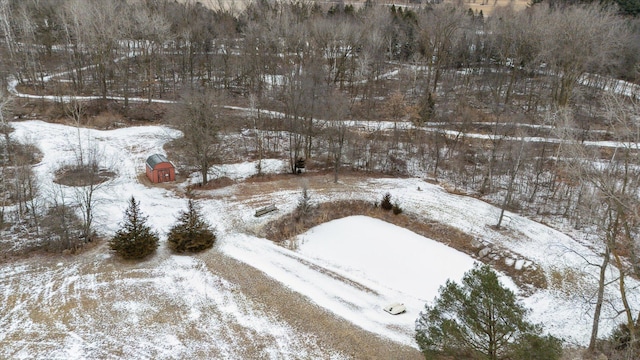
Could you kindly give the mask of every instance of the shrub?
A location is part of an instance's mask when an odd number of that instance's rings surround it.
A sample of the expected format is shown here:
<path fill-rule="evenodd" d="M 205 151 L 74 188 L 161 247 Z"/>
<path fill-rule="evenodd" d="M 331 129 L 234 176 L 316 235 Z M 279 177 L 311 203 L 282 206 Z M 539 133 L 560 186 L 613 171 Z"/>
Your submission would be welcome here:
<path fill-rule="evenodd" d="M 191 252 L 199 252 L 212 247 L 216 239 L 215 235 L 209 224 L 203 220 L 200 212 L 193 200 L 189 199 L 188 204 L 188 209 L 179 215 L 178 222 L 170 229 L 167 241 L 170 249 L 178 253 Z"/>
<path fill-rule="evenodd" d="M 393 214 L 398 215 L 402 213 L 403 211 L 401 207 L 400 207 L 398 202 L 395 202 L 392 209 L 393 213 Z"/>
<path fill-rule="evenodd" d="M 109 243 L 109 248 L 125 259 L 142 259 L 155 251 L 158 246 L 159 238 L 146 223 L 148 218 L 142 214 L 139 208 L 139 202 L 132 196 L 129 201 L 129 206 L 125 211 L 125 216 L 123 225 L 116 233 Z"/>
<path fill-rule="evenodd" d="M 47 242 L 48 249 L 54 251 L 75 250 L 84 243 L 82 236 L 82 221 L 71 207 L 61 204 L 56 203 L 48 208 L 40 223 L 43 237 Z"/>
<path fill-rule="evenodd" d="M 629 327 L 626 323 L 621 323 L 613 330 L 607 341 L 606 347 L 608 351 L 606 351 L 611 359 L 619 359 L 617 358 L 626 359 L 638 359 L 640 356 L 640 346 L 636 343 L 632 343 L 631 331 Z M 636 339 L 640 338 L 640 329 L 634 329 Z"/>
<path fill-rule="evenodd" d="M 391 201 L 391 195 L 390 193 L 386 193 L 383 197 L 381 202 L 380 205 L 381 208 L 386 211 L 389 211 L 393 209 L 393 205 Z"/>
<path fill-rule="evenodd" d="M 298 201 L 298 204 L 296 210 L 296 221 L 304 220 L 311 215 L 312 210 L 312 206 L 310 202 L 311 198 L 309 194 L 306 186 L 302 188 L 302 193 Z"/>

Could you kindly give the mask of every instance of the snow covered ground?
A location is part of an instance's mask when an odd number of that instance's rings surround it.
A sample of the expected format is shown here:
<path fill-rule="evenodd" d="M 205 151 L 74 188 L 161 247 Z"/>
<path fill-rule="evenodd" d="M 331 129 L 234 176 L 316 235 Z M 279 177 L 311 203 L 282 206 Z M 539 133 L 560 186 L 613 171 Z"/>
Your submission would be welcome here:
<path fill-rule="evenodd" d="M 447 279 L 460 280 L 463 274 L 473 266 L 473 259 L 453 249 L 386 222 L 362 216 L 355 216 L 329 222 L 313 229 L 301 236 L 298 251 L 287 250 L 262 239 L 240 236 L 224 242 L 222 248 L 225 253 L 258 268 L 298 292 L 305 294 L 310 300 L 365 329 L 405 344 L 415 346 L 413 339 L 414 322 L 426 302 L 436 296 L 439 286 L 444 284 Z M 407 307 L 407 313 L 395 316 L 383 312 L 382 307 L 394 302 L 403 302 Z"/>
<path fill-rule="evenodd" d="M 256 350 L 265 358 L 341 358 L 345 355 L 323 350 L 309 334 L 298 334 L 284 322 L 265 313 L 252 301 L 235 292 L 235 286 L 210 271 L 203 258 L 170 255 L 162 246 L 155 258 L 139 264 L 122 263 L 105 251 L 89 256 L 82 255 L 38 264 L 27 262 L 0 264 L 0 357 L 77 359 L 101 357 L 184 358 L 212 354 L 226 358 L 242 358 L 242 345 L 232 329 L 239 329 L 246 339 L 270 338 L 269 346 Z M 251 197 L 235 186 L 214 190 L 201 203 L 208 221 L 216 226 L 219 240 L 214 250 L 256 268 L 321 307 L 358 326 L 399 343 L 415 347 L 412 324 L 426 302 L 430 302 L 447 279 L 457 280 L 473 265 L 473 259 L 442 244 L 381 221 L 359 216 L 332 221 L 300 235 L 292 251 L 250 234 L 275 215 L 253 218 L 254 202 L 279 204 L 279 215 L 294 209 L 299 192 L 284 189 Z M 598 261 L 593 250 L 547 226 L 508 212 L 504 231 L 495 231 L 487 225 L 495 223 L 500 210 L 480 200 L 448 193 L 441 188 L 418 179 L 354 179 L 348 184 L 340 184 L 317 193 L 310 187 L 313 201 L 378 198 L 387 191 L 409 212 L 453 226 L 485 242 L 500 245 L 539 265 L 549 278 L 553 271 L 573 270 L 583 275 L 578 287 L 545 289 L 520 299 L 532 309 L 531 320 L 543 323 L 549 332 L 575 344 L 586 344 L 590 330 L 592 307 L 587 300 L 592 293 L 598 268 L 588 266 L 586 260 Z M 60 188 L 72 201 L 75 189 L 53 184 L 53 172 L 76 158 L 79 140 L 85 149 L 95 148 L 118 175 L 99 190 L 96 223 L 100 232 L 108 236 L 118 228 L 128 198 L 134 195 L 162 239 L 186 202 L 180 183 L 173 188 L 144 186 L 136 179 L 144 170 L 144 159 L 154 153 L 163 153 L 162 145 L 181 134 L 167 127 L 153 126 L 101 131 L 77 128 L 37 121 L 13 122 L 15 139 L 32 141 L 45 156 L 35 167 L 45 201 L 53 188 Z M 235 179 L 244 179 L 255 171 L 254 163 L 246 163 L 214 169 Z M 613 307 L 605 307 L 600 334 L 607 334 L 619 320 Z M 385 313 L 382 307 L 393 302 L 405 302 L 409 312 L 395 317 Z M 285 164 L 272 159 L 267 168 L 277 171 Z M 640 306 L 637 291 L 629 296 L 635 310 Z M 616 306 L 615 288 L 610 287 L 606 296 Z M 176 311 L 175 320 L 160 317 L 165 311 Z M 628 278 L 628 287 L 637 288 L 639 284 Z M 516 286 L 506 278 L 502 278 L 511 288 Z"/>

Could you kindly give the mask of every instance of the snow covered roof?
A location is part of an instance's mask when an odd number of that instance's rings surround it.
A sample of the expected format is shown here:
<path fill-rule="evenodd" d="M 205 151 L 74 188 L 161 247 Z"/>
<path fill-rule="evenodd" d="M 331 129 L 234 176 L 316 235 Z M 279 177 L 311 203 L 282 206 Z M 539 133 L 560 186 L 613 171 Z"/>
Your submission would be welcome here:
<path fill-rule="evenodd" d="M 164 155 L 160 154 L 156 154 L 149 156 L 146 161 L 146 164 L 152 169 L 154 169 L 157 164 L 165 162 L 169 162 L 169 160 Z"/>

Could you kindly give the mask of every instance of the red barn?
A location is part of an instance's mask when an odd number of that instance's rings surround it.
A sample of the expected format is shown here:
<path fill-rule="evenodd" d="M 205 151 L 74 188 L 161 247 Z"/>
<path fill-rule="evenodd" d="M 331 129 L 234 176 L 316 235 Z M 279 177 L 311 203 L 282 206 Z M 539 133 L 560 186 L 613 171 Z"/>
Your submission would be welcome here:
<path fill-rule="evenodd" d="M 147 158 L 146 163 L 146 174 L 149 179 L 154 183 L 158 183 L 171 181 L 175 181 L 175 169 L 173 165 L 164 155 L 158 154 L 154 154 Z"/>

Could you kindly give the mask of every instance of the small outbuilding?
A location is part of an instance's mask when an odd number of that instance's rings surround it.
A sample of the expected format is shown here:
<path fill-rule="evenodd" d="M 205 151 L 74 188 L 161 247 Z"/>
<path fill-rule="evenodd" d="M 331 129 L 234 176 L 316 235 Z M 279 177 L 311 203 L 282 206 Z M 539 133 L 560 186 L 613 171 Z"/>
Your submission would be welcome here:
<path fill-rule="evenodd" d="M 155 154 L 148 157 L 146 161 L 146 174 L 149 179 L 154 183 L 160 183 L 164 182 L 175 181 L 175 168 L 173 164 L 163 155 L 159 154 Z"/>

